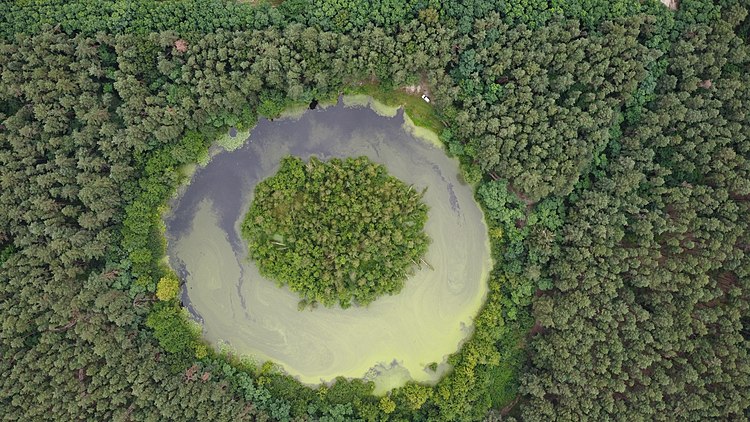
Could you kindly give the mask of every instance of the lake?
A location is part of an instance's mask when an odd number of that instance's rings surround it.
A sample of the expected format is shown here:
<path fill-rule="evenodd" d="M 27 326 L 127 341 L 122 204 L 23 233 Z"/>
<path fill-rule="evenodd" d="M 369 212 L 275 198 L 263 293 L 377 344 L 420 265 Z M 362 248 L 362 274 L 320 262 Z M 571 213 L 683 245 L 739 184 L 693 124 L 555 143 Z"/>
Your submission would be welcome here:
<path fill-rule="evenodd" d="M 401 110 L 383 106 L 366 97 L 345 97 L 337 103 L 271 121 L 262 118 L 248 135 L 232 130 L 221 143 L 234 148 L 215 153 L 208 164 L 195 170 L 188 185 L 181 188 L 165 218 L 169 263 L 186 283 L 182 301 L 202 327 L 205 340 L 261 362 L 271 359 L 306 385 L 332 381 L 337 376 L 373 379 L 380 394 L 411 379 L 434 384 L 449 368 L 445 361 L 471 333 L 472 321 L 485 299 L 491 262 L 487 232 L 482 212 L 473 197 L 472 187 L 462 183 L 457 161 L 446 156 L 432 133 L 415 130 Z M 256 266 L 247 257 L 247 249 L 238 229 L 252 198 L 256 183 L 276 173 L 281 158 L 290 154 L 306 159 L 313 156 L 323 159 L 364 155 L 388 168 L 389 173 L 420 190 L 427 187 L 423 200 L 430 207 L 425 231 L 433 239 L 425 258 L 432 266 L 416 270 L 398 295 L 381 297 L 366 307 L 326 308 L 298 311 L 299 296 L 260 276 Z"/>

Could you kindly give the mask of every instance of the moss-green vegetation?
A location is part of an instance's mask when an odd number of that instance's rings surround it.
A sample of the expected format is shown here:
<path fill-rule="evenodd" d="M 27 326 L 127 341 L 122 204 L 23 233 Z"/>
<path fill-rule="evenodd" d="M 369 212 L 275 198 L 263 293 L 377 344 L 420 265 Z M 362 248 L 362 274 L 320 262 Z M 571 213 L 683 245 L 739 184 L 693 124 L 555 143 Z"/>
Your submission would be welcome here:
<path fill-rule="evenodd" d="M 168 301 L 176 298 L 179 292 L 179 282 L 176 277 L 170 275 L 161 278 L 157 284 L 156 295 L 157 298 L 162 301 Z"/>
<path fill-rule="evenodd" d="M 303 304 L 332 306 L 337 303 L 343 307 L 368 304 L 382 294 L 394 294 L 400 291 L 409 273 L 422 262 L 430 240 L 423 230 L 427 217 L 427 207 L 421 200 L 422 192 L 387 174 L 385 167 L 370 161 L 366 157 L 338 159 L 323 162 L 313 156 L 307 163 L 296 157 L 284 157 L 277 173 L 257 185 L 254 199 L 242 225 L 242 233 L 249 243 L 250 256 L 256 261 L 262 273 L 301 295 Z"/>

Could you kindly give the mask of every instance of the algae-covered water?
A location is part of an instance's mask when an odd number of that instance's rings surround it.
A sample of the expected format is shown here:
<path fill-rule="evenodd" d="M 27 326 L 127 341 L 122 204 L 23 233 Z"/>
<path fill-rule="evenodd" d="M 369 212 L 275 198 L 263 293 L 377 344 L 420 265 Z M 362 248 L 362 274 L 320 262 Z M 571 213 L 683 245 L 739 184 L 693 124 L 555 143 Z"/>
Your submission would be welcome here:
<path fill-rule="evenodd" d="M 213 343 L 226 345 L 236 353 L 251 356 L 260 361 L 273 360 L 303 383 L 314 384 L 331 381 L 337 376 L 373 378 L 379 394 L 408 381 L 435 382 L 448 368 L 445 360 L 471 332 L 472 319 L 483 302 L 487 289 L 486 279 L 491 265 L 487 233 L 482 214 L 473 197 L 471 187 L 461 183 L 457 164 L 430 140 L 415 138 L 403 113 L 359 97 L 332 106 L 273 121 L 261 120 L 251 132 L 248 141 L 232 151 L 218 152 L 206 166 L 196 170 L 190 183 L 173 202 L 166 220 L 169 262 L 187 284 L 183 302 L 202 325 L 204 338 Z M 425 229 L 433 241 L 425 258 L 434 267 L 417 270 L 398 295 L 381 297 L 365 308 L 322 308 L 299 311 L 297 295 L 260 276 L 255 265 L 247 257 L 247 249 L 239 233 L 239 224 L 252 199 L 256 183 L 276 173 L 281 157 L 290 154 L 306 159 L 313 155 L 323 159 L 363 155 L 386 166 L 391 174 L 420 189 L 427 187 L 424 200 L 430 207 Z M 427 368 L 437 362 L 437 371 Z"/>

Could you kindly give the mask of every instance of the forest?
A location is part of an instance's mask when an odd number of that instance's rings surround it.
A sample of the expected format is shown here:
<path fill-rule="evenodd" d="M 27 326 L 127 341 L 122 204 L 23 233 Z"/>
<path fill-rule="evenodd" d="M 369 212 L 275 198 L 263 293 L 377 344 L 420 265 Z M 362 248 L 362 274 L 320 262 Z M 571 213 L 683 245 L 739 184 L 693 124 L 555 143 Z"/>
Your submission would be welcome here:
<path fill-rule="evenodd" d="M 427 205 L 422 202 L 420 192 L 389 174 L 384 166 L 372 162 L 366 157 L 335 159 L 325 162 L 313 157 L 306 163 L 298 157 L 288 156 L 281 160 L 279 171 L 256 186 L 253 200 L 242 224 L 242 233 L 249 244 L 249 253 L 263 274 L 301 295 L 300 308 L 339 304 L 343 309 L 353 305 L 367 305 L 382 294 L 398 294 L 410 273 L 423 263 L 429 240 L 423 229 L 427 216 Z"/>
<path fill-rule="evenodd" d="M 219 0 L 19 0 L 0 3 L 0 416 L 4 420 L 215 420 L 350 421 L 745 420 L 750 414 L 750 6 L 748 0 L 682 0 L 674 11 L 655 1 L 625 0 L 287 0 L 273 4 Z M 448 154 L 457 158 L 485 213 L 495 265 L 488 279 L 489 295 L 474 321 L 473 334 L 448 361 L 453 369 L 434 386 L 410 382 L 382 396 L 372 395 L 372 382 L 344 378 L 313 388 L 303 385 L 271 363 L 259 365 L 209 346 L 179 304 L 180 282 L 163 261 L 165 246 L 161 216 L 170 197 L 187 178 L 183 166 L 208 159 L 209 146 L 231 127 L 250 128 L 261 118 L 276 118 L 287 108 L 373 85 L 384 98 L 414 83 L 431 87 L 430 129 L 437 130 Z"/>

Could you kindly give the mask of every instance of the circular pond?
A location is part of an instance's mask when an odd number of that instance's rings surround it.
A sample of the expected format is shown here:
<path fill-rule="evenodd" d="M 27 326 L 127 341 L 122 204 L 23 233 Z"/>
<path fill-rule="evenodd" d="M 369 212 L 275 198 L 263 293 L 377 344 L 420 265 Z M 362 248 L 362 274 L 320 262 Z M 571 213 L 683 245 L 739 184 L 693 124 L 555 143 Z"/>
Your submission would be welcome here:
<path fill-rule="evenodd" d="M 169 262 L 186 284 L 183 302 L 203 327 L 204 338 L 215 344 L 226 344 L 233 352 L 254 357 L 259 361 L 273 360 L 303 383 L 314 384 L 330 381 L 338 376 L 374 379 L 377 392 L 383 392 L 410 379 L 434 383 L 447 368 L 445 360 L 471 332 L 472 319 L 479 309 L 487 292 L 486 280 L 491 264 L 488 237 L 481 210 L 474 200 L 471 187 L 461 183 L 457 163 L 433 143 L 414 137 L 400 110 L 347 105 L 345 101 L 334 106 L 308 111 L 295 118 L 259 121 L 247 141 L 234 150 L 217 153 L 206 167 L 198 169 L 173 203 L 166 221 Z M 238 230 L 258 182 L 277 172 L 281 158 L 287 155 L 322 158 L 365 156 L 385 166 L 392 175 L 418 187 L 428 187 L 423 199 L 430 208 L 425 230 L 432 240 L 425 258 L 429 264 L 415 271 L 398 295 L 381 297 L 366 307 L 298 309 L 298 295 L 260 276 L 255 264 L 247 259 L 247 247 Z M 243 135 L 232 132 L 235 138 L 245 139 Z"/>

